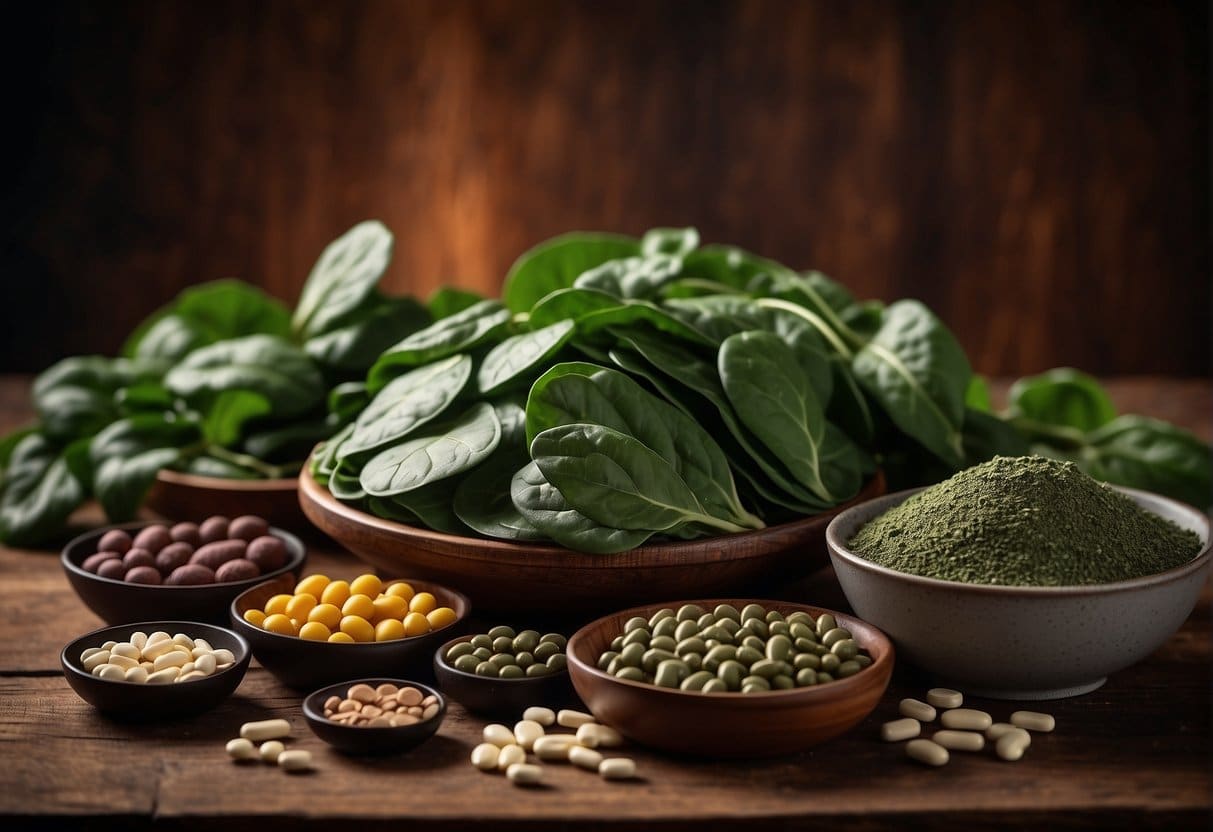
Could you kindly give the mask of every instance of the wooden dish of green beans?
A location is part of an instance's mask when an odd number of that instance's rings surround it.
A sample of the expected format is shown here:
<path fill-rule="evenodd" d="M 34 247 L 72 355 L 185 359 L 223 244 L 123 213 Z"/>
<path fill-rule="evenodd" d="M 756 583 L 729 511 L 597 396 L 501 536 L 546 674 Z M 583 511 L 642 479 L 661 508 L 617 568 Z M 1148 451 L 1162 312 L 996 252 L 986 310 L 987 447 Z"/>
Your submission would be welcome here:
<path fill-rule="evenodd" d="M 871 713 L 887 686 L 893 666 L 893 648 L 887 637 L 872 625 L 839 612 L 780 601 L 712 599 L 638 607 L 601 618 L 578 631 L 568 644 L 568 664 L 574 688 L 595 717 L 641 744 L 672 752 L 733 758 L 771 756 L 803 750 L 845 732 Z"/>

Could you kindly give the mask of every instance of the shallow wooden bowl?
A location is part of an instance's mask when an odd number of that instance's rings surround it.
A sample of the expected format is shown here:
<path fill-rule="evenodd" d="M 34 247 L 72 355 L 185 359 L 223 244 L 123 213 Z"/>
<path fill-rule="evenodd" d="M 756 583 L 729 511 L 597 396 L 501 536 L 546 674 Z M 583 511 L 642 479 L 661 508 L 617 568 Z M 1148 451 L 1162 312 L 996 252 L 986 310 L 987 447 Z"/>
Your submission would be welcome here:
<path fill-rule="evenodd" d="M 303 700 L 302 709 L 307 724 L 316 736 L 344 753 L 355 755 L 379 755 L 404 753 L 420 745 L 436 733 L 444 720 L 447 710 L 447 701 L 441 692 L 419 682 L 397 678 L 375 677 L 358 679 L 327 686 L 312 693 Z M 324 702 L 333 695 L 344 698 L 350 687 L 359 684 L 367 684 L 374 688 L 385 682 L 400 687 L 414 687 L 426 695 L 434 695 L 440 707 L 435 717 L 406 726 L 384 727 L 350 726 L 331 721 L 324 716 Z"/>
<path fill-rule="evenodd" d="M 456 622 L 422 635 L 389 641 L 347 644 L 305 640 L 299 637 L 269 632 L 244 620 L 244 613 L 251 609 L 263 609 L 266 602 L 275 595 L 292 592 L 296 583 L 294 577 L 287 575 L 260 584 L 244 592 L 232 601 L 229 614 L 232 628 L 250 643 L 254 656 L 263 667 L 290 688 L 307 689 L 365 677 L 404 678 L 417 675 L 409 671 L 428 673 L 433 651 L 445 640 L 460 632 L 471 610 L 470 601 L 461 593 L 425 580 L 406 578 L 416 591 L 432 593 L 441 606 L 449 606 L 456 614 Z M 396 578 L 384 583 L 395 583 Z"/>
<path fill-rule="evenodd" d="M 458 588 L 471 597 L 478 609 L 510 610 L 525 602 L 553 614 L 597 612 L 628 604 L 673 597 L 733 592 L 773 575 L 785 580 L 803 576 L 828 562 L 823 533 L 831 520 L 839 511 L 884 493 L 884 478 L 878 473 L 851 502 L 816 516 L 759 530 L 698 540 L 655 543 L 612 555 L 588 555 L 550 544 L 525 544 L 449 535 L 380 518 L 340 502 L 305 470 L 300 476 L 299 499 L 305 514 L 317 527 L 360 558 L 389 574 L 411 573 Z"/>
<path fill-rule="evenodd" d="M 572 636 L 567 648 L 570 676 L 579 696 L 594 716 L 639 744 L 672 753 L 721 758 L 756 758 L 799 752 L 840 735 L 860 723 L 876 706 L 887 687 L 895 661 L 892 643 L 879 629 L 859 619 L 832 610 L 778 601 L 742 599 L 709 599 L 654 604 L 613 613 L 587 625 Z M 818 616 L 827 612 L 852 633 L 855 640 L 872 658 L 874 663 L 852 676 L 817 686 L 750 694 L 689 692 L 615 678 L 597 668 L 598 657 L 624 629 L 625 622 L 636 615 L 647 618 L 664 607 L 675 609 L 690 602 L 709 610 L 722 603 L 729 603 L 740 609 L 753 602 L 786 615 L 799 610 Z"/>
<path fill-rule="evenodd" d="M 203 476 L 162 469 L 145 499 L 145 506 L 162 516 L 171 519 L 194 518 L 200 520 L 215 514 L 233 517 L 248 514 L 261 516 L 269 523 L 298 533 L 308 531 L 310 527 L 300 508 L 298 494 L 298 479 L 293 477 L 269 480 L 243 480 Z"/>

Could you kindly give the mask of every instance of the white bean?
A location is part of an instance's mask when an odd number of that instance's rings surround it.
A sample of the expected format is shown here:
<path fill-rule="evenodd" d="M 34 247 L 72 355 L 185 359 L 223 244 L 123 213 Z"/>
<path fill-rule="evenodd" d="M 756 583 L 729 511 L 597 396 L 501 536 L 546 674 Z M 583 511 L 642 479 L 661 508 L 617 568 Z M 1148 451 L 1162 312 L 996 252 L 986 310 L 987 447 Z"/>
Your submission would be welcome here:
<path fill-rule="evenodd" d="M 1031 743 L 1031 738 L 1027 731 L 1020 728 L 1014 728 L 1001 736 L 995 743 L 995 749 L 997 756 L 1006 761 L 1017 761 L 1021 758 Z"/>
<path fill-rule="evenodd" d="M 571 763 L 581 768 L 592 771 L 598 771 L 599 766 L 603 760 L 603 755 L 599 752 L 595 750 L 581 746 L 573 746 L 569 749 L 568 758 Z"/>
<path fill-rule="evenodd" d="M 141 666 L 140 663 L 135 659 L 123 655 L 111 653 L 108 664 L 112 666 L 116 666 L 125 670 Z"/>
<path fill-rule="evenodd" d="M 114 664 L 106 664 L 100 666 L 96 675 L 103 679 L 113 681 L 125 681 L 125 675 L 126 669 Z"/>
<path fill-rule="evenodd" d="M 291 750 L 282 752 L 277 759 L 277 763 L 280 768 L 289 771 L 303 771 L 311 768 L 311 753 L 305 750 Z"/>
<path fill-rule="evenodd" d="M 284 719 L 273 719 L 261 721 L 249 722 L 242 725 L 240 731 L 241 737 L 257 742 L 289 736 L 291 728 L 289 722 Z"/>
<path fill-rule="evenodd" d="M 1010 718 L 1010 722 L 1015 726 L 1027 730 L 1046 733 L 1055 730 L 1055 720 L 1053 716 L 1044 713 L 1029 711 L 1015 711 Z"/>
<path fill-rule="evenodd" d="M 190 657 L 188 653 L 174 649 L 160 655 L 153 660 L 155 672 L 170 667 L 180 668 L 190 662 Z"/>
<path fill-rule="evenodd" d="M 235 662 L 235 657 L 232 651 L 227 649 L 219 649 L 212 652 L 218 666 L 221 666 L 225 664 L 230 664 Z"/>
<path fill-rule="evenodd" d="M 184 633 L 178 633 L 173 636 L 172 641 L 177 645 L 186 647 L 188 651 L 191 650 L 195 647 L 195 643 L 193 639 Z"/>
<path fill-rule="evenodd" d="M 629 779 L 635 777 L 636 767 L 635 762 L 629 758 L 620 757 L 605 759 L 599 764 L 598 771 L 601 777 L 608 780 L 618 780 Z"/>
<path fill-rule="evenodd" d="M 917 737 L 921 731 L 921 725 L 916 719 L 904 718 L 884 723 L 881 727 L 881 739 L 887 742 L 895 742 Z"/>
<path fill-rule="evenodd" d="M 474 766 L 483 771 L 491 771 L 496 770 L 500 751 L 499 747 L 491 743 L 486 743 L 478 744 L 473 750 L 471 756 L 471 761 Z"/>
<path fill-rule="evenodd" d="M 213 656 L 209 654 L 197 658 L 194 662 L 194 670 L 210 675 L 214 673 L 216 669 L 217 663 Z"/>
<path fill-rule="evenodd" d="M 525 709 L 522 719 L 536 722 L 542 726 L 550 726 L 556 723 L 556 715 L 554 711 L 545 707 L 536 706 Z"/>
<path fill-rule="evenodd" d="M 985 740 L 982 734 L 976 732 L 952 730 L 942 730 L 934 733 L 931 740 L 949 750 L 978 751 L 984 748 Z"/>
<path fill-rule="evenodd" d="M 127 670 L 124 677 L 125 681 L 135 683 L 145 683 L 149 674 L 142 666 L 137 666 Z"/>
<path fill-rule="evenodd" d="M 528 751 L 532 750 L 535 740 L 545 735 L 543 726 L 537 722 L 523 719 L 514 726 L 513 734 L 516 741 L 523 749 Z"/>
<path fill-rule="evenodd" d="M 131 635 L 129 642 L 141 650 L 146 644 L 148 639 L 148 635 L 140 631 L 137 631 Z"/>
<path fill-rule="evenodd" d="M 984 731 L 992 725 L 992 719 L 988 713 L 976 709 L 958 708 L 945 711 L 940 718 L 941 725 L 946 728 L 973 731 Z"/>
<path fill-rule="evenodd" d="M 104 664 L 108 663 L 111 654 L 109 650 L 99 650 L 91 654 L 86 658 L 82 658 L 82 666 L 86 672 L 92 673 L 98 667 Z"/>
<path fill-rule="evenodd" d="M 927 702 L 935 707 L 948 709 L 960 707 L 963 703 L 963 695 L 961 692 L 945 688 L 933 688 L 927 692 Z"/>
<path fill-rule="evenodd" d="M 229 741 L 226 745 L 226 752 L 232 759 L 239 760 L 245 760 L 254 759 L 257 755 L 257 751 L 252 742 L 245 738 L 237 738 Z"/>
<path fill-rule="evenodd" d="M 179 668 L 175 667 L 170 667 L 150 673 L 145 680 L 147 684 L 162 684 L 171 683 L 175 681 L 179 675 Z"/>
<path fill-rule="evenodd" d="M 263 743 L 259 746 L 258 753 L 261 759 L 267 763 L 276 764 L 280 756 L 285 750 L 284 744 L 278 740 L 271 740 Z"/>
<path fill-rule="evenodd" d="M 598 735 L 594 730 L 595 725 L 592 723 L 585 723 L 577 728 L 575 735 L 576 740 L 579 745 L 583 747 L 592 749 L 597 747 L 599 743 L 599 739 Z"/>
<path fill-rule="evenodd" d="M 932 722 L 936 717 L 937 713 L 935 707 L 929 704 L 913 698 L 904 698 L 899 704 L 899 712 L 903 717 L 912 718 L 922 722 Z"/>
<path fill-rule="evenodd" d="M 906 744 L 906 755 L 922 763 L 933 766 L 943 766 L 949 761 L 949 754 L 946 748 L 930 740 L 924 739 L 915 739 Z"/>
<path fill-rule="evenodd" d="M 506 776 L 513 783 L 520 786 L 536 784 L 542 781 L 543 775 L 543 770 L 541 766 L 521 762 L 511 764 L 506 770 Z"/>
<path fill-rule="evenodd" d="M 141 652 L 139 648 L 130 642 L 123 642 L 115 645 L 110 651 L 111 657 L 115 655 L 124 657 L 138 661 L 141 657 Z"/>
<path fill-rule="evenodd" d="M 519 746 L 512 743 L 501 748 L 498 755 L 497 766 L 499 770 L 506 771 L 512 765 L 526 762 L 526 751 Z"/>
<path fill-rule="evenodd" d="M 571 748 L 576 746 L 576 740 L 574 736 L 565 734 L 550 734 L 536 740 L 532 749 L 534 754 L 541 760 L 550 761 L 567 760 Z"/>
<path fill-rule="evenodd" d="M 488 724 L 483 730 L 482 735 L 485 742 L 491 743 L 500 747 L 504 747 L 508 745 L 515 744 L 515 735 L 507 726 L 500 724 Z"/>
<path fill-rule="evenodd" d="M 558 711 L 556 722 L 561 726 L 575 729 L 586 723 L 594 722 L 594 716 L 580 711 L 568 709 Z"/>

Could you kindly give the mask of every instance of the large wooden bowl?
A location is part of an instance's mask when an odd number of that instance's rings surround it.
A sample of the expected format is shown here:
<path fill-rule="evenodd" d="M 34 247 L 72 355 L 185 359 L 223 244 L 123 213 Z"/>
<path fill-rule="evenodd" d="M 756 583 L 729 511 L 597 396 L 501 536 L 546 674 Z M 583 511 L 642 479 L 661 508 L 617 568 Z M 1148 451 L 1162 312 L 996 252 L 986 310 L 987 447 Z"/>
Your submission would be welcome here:
<path fill-rule="evenodd" d="M 251 514 L 265 518 L 269 524 L 298 533 L 309 532 L 309 526 L 300 509 L 298 494 L 298 479 L 294 477 L 268 480 L 240 480 L 197 475 L 162 469 L 144 501 L 147 507 L 163 517 L 176 521 L 200 521 L 211 515 L 237 516 Z"/>
<path fill-rule="evenodd" d="M 548 614 L 576 614 L 584 621 L 589 613 L 660 599 L 739 593 L 743 588 L 773 577 L 785 580 L 800 577 L 828 562 L 823 533 L 837 512 L 884 493 L 884 478 L 878 473 L 850 503 L 816 516 L 756 531 L 697 540 L 659 543 L 612 555 L 591 555 L 548 544 L 522 544 L 445 534 L 376 517 L 340 502 L 305 470 L 300 476 L 299 500 L 304 513 L 318 528 L 359 557 L 389 575 L 412 574 L 455 588 L 467 594 L 479 610 L 514 611 L 522 605 L 541 608 Z"/>
<path fill-rule="evenodd" d="M 728 598 L 669 602 L 612 613 L 585 626 L 570 639 L 567 650 L 570 675 L 578 695 L 598 721 L 611 726 L 639 744 L 673 753 L 720 758 L 758 758 L 799 752 L 847 732 L 872 712 L 887 688 L 895 661 L 893 645 L 879 629 L 854 617 L 826 609 L 776 601 Z M 690 692 L 612 677 L 597 667 L 598 658 L 624 630 L 625 621 L 636 615 L 647 619 L 664 607 L 675 609 L 688 602 L 710 610 L 725 602 L 739 609 L 753 602 L 786 615 L 802 610 L 816 617 L 829 612 L 873 659 L 872 665 L 849 677 L 815 686 L 748 694 Z"/>

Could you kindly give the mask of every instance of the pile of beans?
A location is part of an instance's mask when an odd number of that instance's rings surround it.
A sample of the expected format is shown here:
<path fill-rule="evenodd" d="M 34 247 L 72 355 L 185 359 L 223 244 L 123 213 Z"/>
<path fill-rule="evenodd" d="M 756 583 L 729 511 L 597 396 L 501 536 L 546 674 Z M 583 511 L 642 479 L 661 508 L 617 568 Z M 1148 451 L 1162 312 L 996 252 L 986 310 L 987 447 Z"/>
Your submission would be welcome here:
<path fill-rule="evenodd" d="M 502 625 L 451 646 L 443 657 L 447 663 L 458 670 L 486 677 L 509 679 L 534 678 L 565 670 L 568 666 L 565 651 L 567 641 L 564 636 L 556 633 L 541 634 L 534 630 L 524 630 L 517 633 L 510 627 Z"/>
<path fill-rule="evenodd" d="M 729 604 L 720 604 L 711 613 L 691 603 L 677 609 L 662 608 L 648 619 L 636 616 L 626 622 L 624 630 L 598 658 L 597 667 L 618 678 L 693 692 L 731 692 L 752 693 L 811 686 L 851 676 L 870 665 L 872 660 L 845 629 L 828 613 L 816 618 L 801 610 L 784 616 L 776 610 L 768 611 L 758 604 L 748 604 L 740 611 Z"/>
<path fill-rule="evenodd" d="M 229 757 L 238 762 L 259 760 L 292 772 L 308 771 L 311 767 L 311 753 L 305 750 L 287 750 L 282 740 L 289 737 L 291 729 L 288 721 L 284 719 L 273 719 L 242 724 L 239 738 L 231 740 L 226 744 L 225 750 Z"/>
<path fill-rule="evenodd" d="M 1055 730 L 1055 720 L 1051 715 L 1029 711 L 1015 711 L 1006 723 L 994 723 L 992 717 L 984 711 L 962 707 L 964 699 L 961 692 L 944 688 L 935 688 L 928 691 L 926 702 L 911 698 L 900 700 L 899 711 L 903 718 L 883 723 L 880 737 L 887 742 L 910 740 L 905 747 L 907 756 L 923 764 L 937 767 L 948 764 L 951 750 L 977 752 L 983 750 L 987 740 L 993 743 L 996 756 L 1007 761 L 1019 761 L 1032 742 L 1030 731 L 1046 733 Z M 920 738 L 923 723 L 934 722 L 939 709 L 943 713 L 938 716 L 943 729 L 935 732 L 930 739 Z"/>
<path fill-rule="evenodd" d="M 246 621 L 269 632 L 311 640 L 338 643 L 384 642 L 423 635 L 455 623 L 457 616 L 452 608 L 439 605 L 434 595 L 428 592 L 416 592 L 410 584 L 401 580 L 385 584 L 374 574 L 362 574 L 351 581 L 333 580 L 323 574 L 312 574 L 299 581 L 292 594 L 273 595 L 262 610 L 250 609 L 242 615 Z"/>
<path fill-rule="evenodd" d="M 224 670 L 235 662 L 234 654 L 228 649 L 215 649 L 204 639 L 194 639 L 183 633 L 173 635 L 160 631 L 149 634 L 136 631 L 124 642 L 108 641 L 97 647 L 89 648 L 81 652 L 80 661 L 86 671 L 102 679 L 135 683 L 158 684 L 195 681 Z"/>
<path fill-rule="evenodd" d="M 324 704 L 324 716 L 331 721 L 351 726 L 375 727 L 397 727 L 415 724 L 432 718 L 438 714 L 440 707 L 437 697 L 410 686 L 400 687 L 388 682 L 373 688 L 366 684 L 357 684 L 350 687 L 344 698 L 335 695 L 328 698 Z"/>
<path fill-rule="evenodd" d="M 483 730 L 483 742 L 474 748 L 470 758 L 473 766 L 485 772 L 503 771 L 512 783 L 519 786 L 533 785 L 542 782 L 544 772 L 541 764 L 528 762 L 528 752 L 541 762 L 569 762 L 579 768 L 596 772 L 605 780 L 627 780 L 635 777 L 636 767 L 632 759 L 623 757 L 605 758 L 599 748 L 613 748 L 623 744 L 623 736 L 608 726 L 596 723 L 592 715 L 573 710 L 562 710 L 557 713 L 545 707 L 534 706 L 526 709 L 512 730 L 504 724 L 489 724 Z M 546 729 L 554 724 L 571 729 L 576 733 L 547 733 Z"/>
<path fill-rule="evenodd" d="M 101 577 L 139 584 L 177 586 L 232 582 L 253 579 L 284 566 L 288 558 L 288 549 L 281 539 L 269 533 L 268 524 L 264 519 L 253 515 L 240 516 L 232 520 L 216 514 L 199 524 L 184 522 L 169 526 L 158 524 L 142 528 L 133 538 L 126 530 L 114 529 L 107 532 L 99 539 L 97 552 L 84 560 L 83 569 Z"/>

